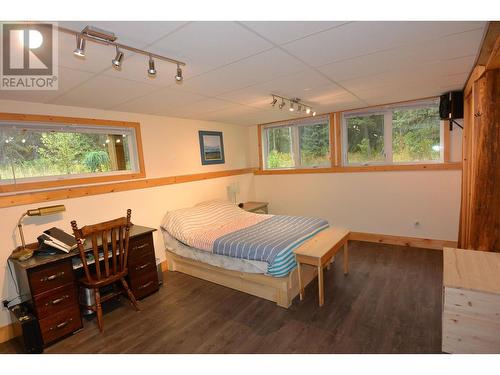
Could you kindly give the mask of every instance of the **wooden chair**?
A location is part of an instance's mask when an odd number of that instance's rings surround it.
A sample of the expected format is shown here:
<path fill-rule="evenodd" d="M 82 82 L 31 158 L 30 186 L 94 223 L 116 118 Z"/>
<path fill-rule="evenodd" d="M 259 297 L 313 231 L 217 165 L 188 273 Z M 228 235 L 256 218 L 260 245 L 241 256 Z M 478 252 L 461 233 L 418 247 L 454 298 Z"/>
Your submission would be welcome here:
<path fill-rule="evenodd" d="M 139 311 L 138 304 L 125 279 L 128 272 L 127 263 L 129 244 L 129 234 L 131 223 L 131 210 L 127 209 L 127 216 L 101 223 L 85 226 L 79 229 L 75 220 L 71 222 L 72 227 L 77 243 L 85 274 L 85 276 L 78 281 L 85 287 L 94 290 L 95 296 L 95 305 L 86 307 L 96 312 L 99 329 L 103 333 L 102 303 L 124 292 L 126 293 L 132 305 Z M 95 271 L 90 269 L 83 244 L 85 238 L 91 238 L 93 256 L 95 261 Z M 114 285 L 113 291 L 101 297 L 100 292 L 100 288 L 120 281 L 124 290 L 117 290 Z M 101 244 L 104 258 L 103 262 L 99 262 L 99 248 Z M 111 243 L 111 257 L 109 257 L 109 243 Z"/>

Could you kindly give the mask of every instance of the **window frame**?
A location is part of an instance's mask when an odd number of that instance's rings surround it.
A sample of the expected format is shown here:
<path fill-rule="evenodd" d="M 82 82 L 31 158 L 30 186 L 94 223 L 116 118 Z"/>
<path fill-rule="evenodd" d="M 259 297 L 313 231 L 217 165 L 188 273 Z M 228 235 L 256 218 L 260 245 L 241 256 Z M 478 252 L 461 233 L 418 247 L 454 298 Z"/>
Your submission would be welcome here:
<path fill-rule="evenodd" d="M 260 169 L 266 171 L 288 171 L 314 169 L 323 169 L 331 167 L 333 158 L 334 140 L 332 134 L 333 129 L 333 124 L 329 115 L 318 115 L 320 116 L 302 118 L 261 125 L 259 125 L 259 141 L 261 161 Z M 301 162 L 300 133 L 299 128 L 306 126 L 313 126 L 322 123 L 320 122 L 324 118 L 328 126 L 328 139 L 329 145 L 328 156 L 328 160 L 325 164 L 321 164 L 316 166 L 303 166 Z M 284 128 L 286 127 L 290 127 L 291 143 L 290 148 L 292 159 L 294 162 L 294 167 L 270 168 L 267 167 L 267 163 L 269 151 L 268 146 L 268 135 L 267 130 L 277 128 Z M 317 124 L 313 123 L 317 121 Z"/>
<path fill-rule="evenodd" d="M 0 194 L 10 193 L 22 191 L 37 190 L 69 186 L 81 185 L 113 181 L 122 181 L 140 179 L 146 177 L 145 164 L 144 162 L 140 123 L 123 121 L 58 116 L 42 115 L 30 115 L 11 113 L 0 113 L 0 122 L 6 122 L 25 123 L 30 126 L 36 127 L 37 123 L 42 127 L 60 124 L 66 126 L 71 126 L 80 127 L 84 126 L 95 127 L 120 128 L 118 129 L 129 128 L 134 134 L 136 156 L 134 161 L 138 169 L 137 171 L 116 171 L 100 173 L 89 173 L 81 174 L 49 176 L 23 178 L 16 181 L 4 183 L 0 183 Z"/>
<path fill-rule="evenodd" d="M 440 156 L 439 160 L 410 161 L 406 162 L 393 162 L 393 137 L 392 139 L 393 126 L 392 122 L 393 110 L 400 108 L 406 108 L 408 109 L 422 107 L 433 104 L 437 104 L 437 98 L 427 98 L 429 99 L 415 100 L 406 102 L 390 104 L 362 109 L 342 112 L 340 124 L 342 132 L 341 148 L 342 150 L 342 166 L 347 168 L 354 167 L 387 166 L 422 165 L 435 164 L 441 164 L 447 162 L 448 145 L 446 141 L 447 134 L 444 126 L 443 120 L 439 120 L 440 126 Z M 367 116 L 384 114 L 384 161 L 358 162 L 348 162 L 348 142 L 347 119 L 350 117 L 365 115 Z"/>

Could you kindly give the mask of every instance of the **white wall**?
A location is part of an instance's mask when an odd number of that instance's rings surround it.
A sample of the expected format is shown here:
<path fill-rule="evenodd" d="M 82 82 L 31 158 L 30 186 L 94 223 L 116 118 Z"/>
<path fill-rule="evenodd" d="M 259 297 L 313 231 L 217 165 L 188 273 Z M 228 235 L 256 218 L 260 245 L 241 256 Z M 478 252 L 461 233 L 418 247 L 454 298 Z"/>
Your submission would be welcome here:
<path fill-rule="evenodd" d="M 447 170 L 445 171 L 405 171 L 316 174 L 260 175 L 254 177 L 256 199 L 270 202 L 270 212 L 278 214 L 309 215 L 327 218 L 331 224 L 348 227 L 353 231 L 448 240 L 457 240 L 460 205 L 461 170 Z M 451 134 L 451 159 L 459 162 L 461 153 L 461 130 L 456 126 Z M 248 129 L 251 164 L 258 165 L 257 130 L 255 126 Z M 415 220 L 421 224 L 414 226 Z"/>
<path fill-rule="evenodd" d="M 247 128 L 228 124 L 109 111 L 75 107 L 57 106 L 34 103 L 7 101 L 0 101 L 0 112 L 8 112 L 32 114 L 46 114 L 66 116 L 97 118 L 140 122 L 142 136 L 147 177 L 157 177 L 188 174 L 250 167 L 247 153 L 240 150 L 247 150 Z M 242 175 L 152 188 L 100 195 L 50 202 L 50 204 L 64 204 L 67 210 L 60 215 L 41 218 L 33 217 L 25 220 L 24 232 L 27 242 L 34 242 L 41 231 L 56 225 L 70 232 L 70 221 L 75 219 L 82 225 L 101 221 L 124 215 L 127 208 L 132 208 L 132 221 L 138 224 L 158 228 L 164 214 L 168 210 L 189 206 L 203 200 L 217 198 L 227 198 L 226 187 L 232 182 L 237 182 L 240 187 L 239 201 L 253 198 L 253 174 Z M 13 249 L 20 243 L 16 228 L 16 224 L 20 215 L 28 209 L 44 205 L 43 202 L 26 206 L 19 206 L 0 209 L 0 293 L 2 299 L 16 297 L 16 292 L 7 268 L 7 259 Z M 223 130 L 226 163 L 222 165 L 201 166 L 198 136 L 198 130 Z M 160 232 L 154 234 L 157 259 L 164 260 L 163 243 Z M 1 306 L 0 313 L 0 327 L 9 323 L 8 313 Z"/>

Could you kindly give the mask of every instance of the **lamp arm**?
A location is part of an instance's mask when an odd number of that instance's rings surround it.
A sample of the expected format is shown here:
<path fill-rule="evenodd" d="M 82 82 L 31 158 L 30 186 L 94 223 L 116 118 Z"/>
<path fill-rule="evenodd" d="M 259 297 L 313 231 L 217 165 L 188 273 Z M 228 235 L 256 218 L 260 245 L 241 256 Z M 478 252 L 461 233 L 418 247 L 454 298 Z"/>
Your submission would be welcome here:
<path fill-rule="evenodd" d="M 22 249 L 25 249 L 26 247 L 25 240 L 22 227 L 22 222 L 24 218 L 27 214 L 27 212 L 24 212 L 18 221 L 18 224 L 17 224 L 21 240 L 22 244 Z"/>

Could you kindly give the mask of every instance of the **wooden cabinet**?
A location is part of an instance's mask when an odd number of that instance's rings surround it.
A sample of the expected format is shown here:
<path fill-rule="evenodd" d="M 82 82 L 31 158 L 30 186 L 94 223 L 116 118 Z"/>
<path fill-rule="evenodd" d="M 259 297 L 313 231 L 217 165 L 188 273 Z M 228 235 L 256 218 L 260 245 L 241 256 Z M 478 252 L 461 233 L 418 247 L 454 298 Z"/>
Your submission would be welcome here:
<path fill-rule="evenodd" d="M 442 338 L 442 351 L 449 353 L 500 353 L 500 254 L 498 253 L 448 248 L 444 248 L 444 255 Z"/>
<path fill-rule="evenodd" d="M 129 246 L 128 271 L 128 280 L 131 289 L 137 299 L 141 299 L 155 292 L 159 289 L 159 283 L 152 235 L 150 232 L 149 234 L 132 238 L 131 238 Z"/>
<path fill-rule="evenodd" d="M 72 259 L 80 259 L 76 250 L 68 254 L 61 254 L 45 256 L 33 257 L 25 261 L 10 259 L 15 269 L 21 295 L 24 301 L 31 309 L 37 318 L 44 345 L 47 346 L 75 332 L 82 328 L 82 323 L 78 298 L 77 276 L 78 272 L 78 266 Z M 134 225 L 131 229 L 129 242 L 128 277 L 129 285 L 137 299 L 141 299 L 159 290 L 159 284 L 152 233 L 155 229 Z"/>

